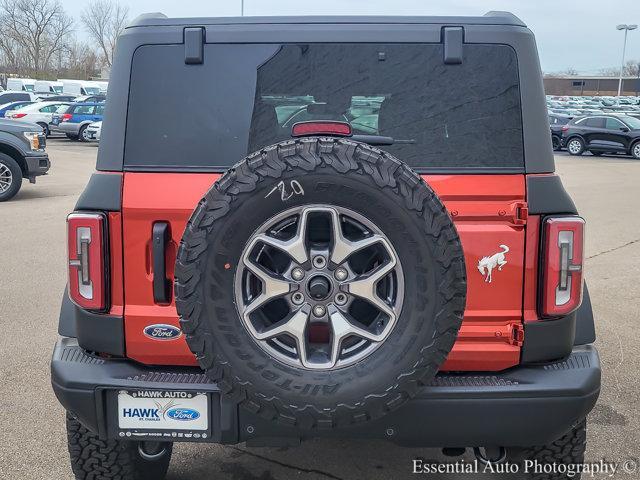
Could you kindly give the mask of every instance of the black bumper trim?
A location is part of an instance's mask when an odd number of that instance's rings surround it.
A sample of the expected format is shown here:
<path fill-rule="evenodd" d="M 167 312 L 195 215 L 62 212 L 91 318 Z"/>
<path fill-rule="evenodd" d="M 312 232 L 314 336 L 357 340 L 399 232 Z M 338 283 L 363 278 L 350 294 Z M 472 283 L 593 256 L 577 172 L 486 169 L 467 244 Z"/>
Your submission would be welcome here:
<path fill-rule="evenodd" d="M 219 395 L 219 389 L 196 367 L 148 367 L 126 360 L 112 360 L 89 355 L 80 348 L 75 339 L 61 338 L 56 344 L 51 365 L 53 389 L 62 405 L 77 416 L 84 425 L 104 438 L 117 438 L 117 429 L 113 399 L 117 389 L 155 389 L 210 392 L 211 398 L 212 436 L 206 441 L 230 444 L 246 441 L 252 445 L 289 445 L 314 437 L 384 439 L 403 445 L 430 447 L 489 446 L 522 446 L 546 444 L 558 438 L 589 413 L 598 398 L 601 379 L 600 360 L 595 346 L 577 346 L 565 361 L 542 365 L 517 367 L 498 373 L 439 374 L 431 385 L 423 387 L 416 398 L 381 419 L 360 425 L 331 430 L 304 431 L 272 423 L 254 415 Z"/>
<path fill-rule="evenodd" d="M 25 158 L 26 167 L 27 171 L 25 177 L 32 178 L 37 176 L 41 176 L 46 174 L 50 168 L 50 161 L 48 156 L 46 153 L 25 155 L 24 160 Z"/>

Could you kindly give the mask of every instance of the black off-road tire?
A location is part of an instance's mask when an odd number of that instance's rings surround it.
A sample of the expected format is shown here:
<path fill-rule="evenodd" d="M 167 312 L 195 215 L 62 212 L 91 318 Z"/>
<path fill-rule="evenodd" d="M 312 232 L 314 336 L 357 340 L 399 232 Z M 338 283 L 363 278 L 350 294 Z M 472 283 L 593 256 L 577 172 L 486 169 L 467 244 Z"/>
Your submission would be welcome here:
<path fill-rule="evenodd" d="M 77 420 L 67 412 L 66 422 L 68 445 L 72 470 L 76 480 L 161 480 L 165 478 L 170 462 L 172 450 L 172 443 L 163 443 L 164 453 L 154 460 L 147 460 L 140 455 L 138 448 L 138 442 L 128 441 L 102 440 L 96 435 L 87 429 Z"/>
<path fill-rule="evenodd" d="M 337 427 L 380 418 L 413 397 L 421 386 L 431 381 L 453 346 L 462 320 L 466 297 L 466 276 L 463 251 L 456 229 L 443 204 L 430 187 L 404 163 L 385 152 L 364 144 L 345 139 L 309 137 L 280 143 L 251 154 L 219 179 L 200 202 L 188 222 L 177 256 L 175 278 L 176 304 L 186 341 L 202 367 L 226 396 L 237 401 L 251 412 L 269 420 L 304 429 Z M 240 319 L 234 300 L 234 275 L 246 242 L 258 227 L 273 216 L 291 208 L 312 204 L 328 204 L 350 209 L 364 215 L 382 230 L 394 246 L 401 261 L 405 280 L 404 305 L 396 324 L 386 340 L 369 356 L 350 366 L 328 371 L 311 371 L 287 365 L 268 355 L 251 336 Z M 304 187 L 304 195 L 268 195 L 277 185 L 289 185 L 294 180 Z"/>
<path fill-rule="evenodd" d="M 520 464 L 520 471 L 524 472 L 525 461 L 529 460 L 535 462 L 539 465 L 576 465 L 584 463 L 584 459 L 586 448 L 586 419 L 580 422 L 565 435 L 548 445 L 532 447 L 508 451 L 508 456 L 507 461 Z M 544 471 L 535 472 L 530 470 L 525 477 L 529 480 L 566 480 L 569 478 L 566 473 L 559 472 L 555 473 L 544 473 Z M 581 475 L 577 474 L 571 478 L 574 480 L 580 480 Z"/>
<path fill-rule="evenodd" d="M 3 192 L 0 192 L 0 202 L 7 201 L 14 197 L 20 190 L 22 183 L 22 170 L 17 162 L 13 158 L 6 154 L 0 152 L 0 164 L 3 164 L 11 173 L 11 184 L 7 190 Z"/>

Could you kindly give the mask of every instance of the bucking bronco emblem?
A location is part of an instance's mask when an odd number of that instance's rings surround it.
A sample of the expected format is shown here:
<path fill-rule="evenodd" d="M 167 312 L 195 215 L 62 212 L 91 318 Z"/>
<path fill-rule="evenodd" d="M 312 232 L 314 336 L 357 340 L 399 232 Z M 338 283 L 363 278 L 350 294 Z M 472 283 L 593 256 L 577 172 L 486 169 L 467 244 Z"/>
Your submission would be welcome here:
<path fill-rule="evenodd" d="M 485 282 L 490 283 L 492 282 L 492 272 L 496 267 L 500 271 L 507 262 L 505 255 L 509 252 L 509 247 L 505 245 L 499 245 L 502 251 L 490 256 L 486 256 L 481 259 L 478 263 L 477 267 L 480 273 L 485 276 Z"/>

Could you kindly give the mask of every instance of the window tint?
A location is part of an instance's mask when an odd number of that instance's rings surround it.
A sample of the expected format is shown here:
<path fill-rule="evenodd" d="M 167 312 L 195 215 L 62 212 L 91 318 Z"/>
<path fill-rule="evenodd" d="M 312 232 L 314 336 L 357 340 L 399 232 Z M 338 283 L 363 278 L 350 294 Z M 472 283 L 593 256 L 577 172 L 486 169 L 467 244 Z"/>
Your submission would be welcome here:
<path fill-rule="evenodd" d="M 613 130 L 618 130 L 621 128 L 625 127 L 625 125 L 617 119 L 613 118 L 606 118 L 605 128 Z"/>
<path fill-rule="evenodd" d="M 103 115 L 104 111 L 104 105 L 98 105 L 97 107 L 96 105 L 95 114 L 98 115 Z"/>
<path fill-rule="evenodd" d="M 57 105 L 48 105 L 39 109 L 39 112 L 46 113 L 52 113 L 56 111 L 57 107 Z"/>
<path fill-rule="evenodd" d="M 137 50 L 133 62 L 125 144 L 125 166 L 148 167 L 195 167 L 226 168 L 242 159 L 247 153 L 291 137 L 291 127 L 296 122 L 320 119 L 350 122 L 355 134 L 390 136 L 397 142 L 383 148 L 416 168 L 507 168 L 520 170 L 524 167 L 519 83 L 515 53 L 510 47 L 499 45 L 465 45 L 464 62 L 460 65 L 444 65 L 442 44 L 309 44 L 271 45 L 245 44 L 207 44 L 204 53 L 205 63 L 196 67 L 184 64 L 184 48 L 178 45 L 144 46 Z"/>
<path fill-rule="evenodd" d="M 583 123 L 584 126 L 595 128 L 604 128 L 605 126 L 605 118 L 601 117 L 594 117 L 586 119 Z"/>
<path fill-rule="evenodd" d="M 72 113 L 80 115 L 90 115 L 94 113 L 95 107 L 92 105 L 79 105 L 74 108 L 74 109 Z"/>

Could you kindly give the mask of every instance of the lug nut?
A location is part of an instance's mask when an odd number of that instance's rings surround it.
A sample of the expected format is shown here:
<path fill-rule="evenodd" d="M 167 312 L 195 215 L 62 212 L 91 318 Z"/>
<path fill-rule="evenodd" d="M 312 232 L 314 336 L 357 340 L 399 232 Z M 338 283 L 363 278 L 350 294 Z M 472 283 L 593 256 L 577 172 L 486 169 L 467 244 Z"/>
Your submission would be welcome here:
<path fill-rule="evenodd" d="M 335 303 L 340 306 L 342 306 L 346 304 L 347 302 L 347 297 L 344 293 L 340 293 L 335 296 Z"/>
<path fill-rule="evenodd" d="M 326 260 L 323 256 L 317 255 L 319 256 L 314 257 L 313 262 L 314 266 L 318 268 L 324 268 L 326 265 Z"/>
<path fill-rule="evenodd" d="M 292 270 L 291 275 L 294 280 L 299 281 L 303 279 L 304 277 L 304 272 L 301 268 L 297 267 Z"/>
<path fill-rule="evenodd" d="M 299 305 L 303 303 L 304 299 L 304 297 L 302 293 L 297 292 L 292 295 L 292 302 L 297 305 Z"/>
<path fill-rule="evenodd" d="M 335 278 L 339 281 L 343 281 L 347 279 L 348 275 L 348 274 L 347 270 L 341 267 L 341 268 L 336 269 L 335 274 L 334 272 Z"/>
<path fill-rule="evenodd" d="M 313 312 L 316 317 L 321 317 L 325 315 L 326 311 L 325 307 L 322 305 L 317 305 L 313 308 Z"/>

